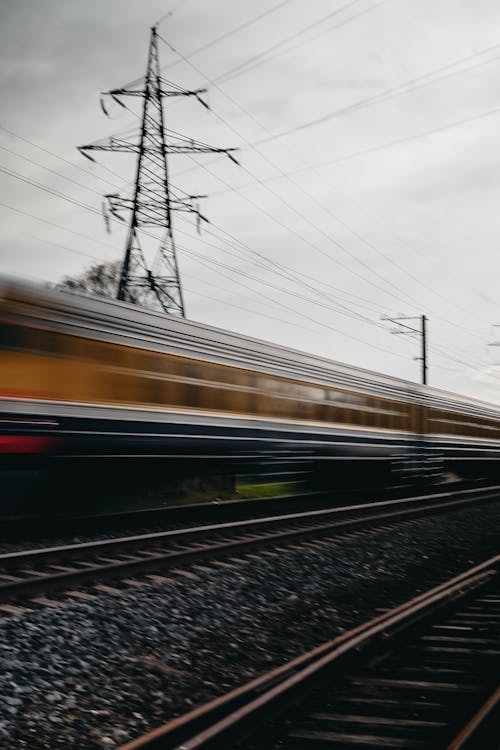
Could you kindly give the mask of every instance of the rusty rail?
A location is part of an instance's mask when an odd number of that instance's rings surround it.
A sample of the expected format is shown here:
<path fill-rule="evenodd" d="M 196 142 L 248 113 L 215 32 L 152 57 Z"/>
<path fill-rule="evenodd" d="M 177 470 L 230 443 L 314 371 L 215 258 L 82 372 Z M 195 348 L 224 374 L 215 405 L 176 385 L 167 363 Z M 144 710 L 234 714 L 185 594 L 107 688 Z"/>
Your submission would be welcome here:
<path fill-rule="evenodd" d="M 438 616 L 442 619 L 465 606 L 465 602 L 494 584 L 500 597 L 500 583 L 499 578 L 500 554 L 467 571 L 317 648 L 223 696 L 123 746 L 119 750 L 220 750 L 231 747 L 261 731 L 271 720 L 283 715 L 293 706 L 304 703 L 327 683 L 329 695 L 339 682 L 345 683 L 348 673 L 371 661 L 380 662 L 381 656 L 405 645 L 411 637 L 418 638 L 418 633 Z M 478 697 L 476 709 L 468 707 L 473 715 L 451 744 L 447 740 L 442 746 L 444 750 L 462 750 L 479 747 L 467 743 L 479 730 L 484 721 L 497 712 L 500 698 L 496 685 L 492 696 L 491 685 L 487 684 L 482 694 Z M 496 608 L 497 634 L 500 617 L 500 600 L 495 592 L 491 600 Z M 497 637 L 496 666 L 500 659 L 500 645 Z M 411 720 L 406 722 L 409 727 L 419 723 Z M 498 672 L 493 672 L 493 680 L 498 681 Z M 480 745 L 481 750 L 487 750 L 488 745 Z M 256 747 L 267 747 L 260 742 Z"/>

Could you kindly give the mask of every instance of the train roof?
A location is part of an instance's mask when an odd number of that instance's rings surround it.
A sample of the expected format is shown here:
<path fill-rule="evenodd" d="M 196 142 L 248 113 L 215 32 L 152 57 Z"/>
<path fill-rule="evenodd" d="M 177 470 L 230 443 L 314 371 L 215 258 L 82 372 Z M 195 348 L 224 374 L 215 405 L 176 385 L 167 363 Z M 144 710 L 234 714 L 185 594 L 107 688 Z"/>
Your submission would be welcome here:
<path fill-rule="evenodd" d="M 132 304 L 116 300 L 84 295 L 11 279 L 2 278 L 0 282 L 0 320 L 22 320 L 25 324 L 68 332 L 85 337 L 117 341 L 132 346 L 156 350 L 294 378 L 404 400 L 427 403 L 438 408 L 459 409 L 486 416 L 500 417 L 500 407 L 492 404 L 351 365 L 338 362 L 322 357 L 157 311 L 143 309 Z"/>

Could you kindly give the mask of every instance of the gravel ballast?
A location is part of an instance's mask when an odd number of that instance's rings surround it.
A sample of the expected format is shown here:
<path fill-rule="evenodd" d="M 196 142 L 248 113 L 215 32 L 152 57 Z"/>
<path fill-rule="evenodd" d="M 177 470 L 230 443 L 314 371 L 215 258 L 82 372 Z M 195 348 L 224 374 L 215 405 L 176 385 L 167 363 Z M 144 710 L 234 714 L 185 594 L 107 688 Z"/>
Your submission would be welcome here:
<path fill-rule="evenodd" d="M 374 614 L 377 607 L 392 606 L 498 552 L 500 544 L 500 503 L 457 511 L 373 532 L 358 532 L 348 538 L 310 549 L 260 557 L 231 568 L 212 565 L 209 571 L 196 570 L 196 578 L 172 574 L 169 582 L 126 587 L 118 582 L 119 595 L 100 593 L 90 600 L 67 600 L 58 608 L 44 608 L 0 621 L 0 748 L 77 748 L 81 750 L 113 748 L 177 715 L 309 649 Z"/>

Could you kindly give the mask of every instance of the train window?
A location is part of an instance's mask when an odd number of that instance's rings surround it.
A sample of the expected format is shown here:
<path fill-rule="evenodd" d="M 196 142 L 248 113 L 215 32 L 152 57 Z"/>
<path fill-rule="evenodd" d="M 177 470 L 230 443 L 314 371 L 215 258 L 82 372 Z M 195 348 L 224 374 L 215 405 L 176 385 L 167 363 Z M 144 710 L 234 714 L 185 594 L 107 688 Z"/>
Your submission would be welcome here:
<path fill-rule="evenodd" d="M 264 400 L 267 413 L 266 416 L 270 416 L 285 419 L 301 419 L 300 404 L 293 400 L 282 397 L 274 392 L 270 392 L 269 397 Z"/>
<path fill-rule="evenodd" d="M 298 413 L 296 418 L 304 420 L 309 420 L 313 419 L 314 413 L 314 404 L 307 400 L 300 400 L 296 402 L 298 407 L 297 411 Z"/>
<path fill-rule="evenodd" d="M 390 413 L 387 402 L 381 402 L 379 407 L 381 407 L 377 416 L 377 426 L 383 429 L 390 429 L 392 425 L 391 423 L 392 417 Z"/>
<path fill-rule="evenodd" d="M 341 418 L 342 423 L 348 425 L 352 425 L 353 423 L 352 413 L 350 409 L 346 408 L 340 408 L 339 411 Z"/>
<path fill-rule="evenodd" d="M 454 417 L 452 412 L 446 411 L 443 414 L 444 426 L 444 430 L 445 434 L 453 434 L 454 428 L 455 428 L 454 421 Z"/>
<path fill-rule="evenodd" d="M 255 414 L 259 413 L 257 393 L 253 392 L 244 391 L 231 391 L 227 392 L 229 397 L 228 405 L 230 410 L 236 413 Z"/>
<path fill-rule="evenodd" d="M 341 424 L 346 422 L 346 410 L 338 407 L 338 392 L 332 389 L 328 389 L 325 393 L 325 398 L 324 413 L 326 421 L 334 423 L 339 423 Z"/>
<path fill-rule="evenodd" d="M 201 381 L 214 380 L 214 375 L 212 367 L 205 363 L 189 360 L 184 363 L 185 376 L 197 381 Z"/>
<path fill-rule="evenodd" d="M 189 383 L 184 383 L 179 395 L 180 395 L 179 406 L 188 407 L 200 407 L 202 400 L 202 395 L 200 392 L 200 387 Z"/>
<path fill-rule="evenodd" d="M 370 411 L 368 426 L 375 428 L 379 427 L 380 417 L 380 412 L 381 404 L 379 399 L 374 398 L 370 398 L 370 405 L 371 413 Z"/>
<path fill-rule="evenodd" d="M 395 409 L 389 407 L 387 409 L 388 415 L 387 413 L 387 418 L 390 429 L 394 430 L 398 430 L 400 426 L 399 421 L 400 423 L 399 415 Z"/>
<path fill-rule="evenodd" d="M 378 407 L 377 399 L 373 398 L 367 399 L 368 403 L 366 410 L 364 413 L 364 423 L 366 427 L 377 427 L 377 420 L 379 408 Z"/>
<path fill-rule="evenodd" d="M 447 432 L 447 424 L 448 426 L 447 413 L 444 411 L 440 410 L 438 413 L 438 417 L 439 433 L 442 434 L 446 434 Z"/>
<path fill-rule="evenodd" d="M 382 419 L 383 415 L 380 413 L 388 407 L 381 399 L 371 398 L 370 401 L 371 414 L 370 421 L 369 425 L 375 428 L 382 426 Z"/>
<path fill-rule="evenodd" d="M 336 408 L 332 404 L 324 403 L 322 409 L 322 421 L 330 423 L 335 423 L 339 422 L 339 420 Z"/>

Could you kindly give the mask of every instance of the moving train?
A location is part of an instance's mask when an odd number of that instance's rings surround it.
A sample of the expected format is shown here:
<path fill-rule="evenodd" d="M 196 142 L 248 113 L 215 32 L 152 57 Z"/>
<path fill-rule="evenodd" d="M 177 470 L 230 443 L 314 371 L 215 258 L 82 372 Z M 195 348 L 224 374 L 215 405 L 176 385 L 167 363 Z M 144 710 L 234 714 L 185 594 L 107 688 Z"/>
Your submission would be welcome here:
<path fill-rule="evenodd" d="M 0 462 L 3 472 L 47 468 L 66 475 L 66 487 L 75 492 L 80 481 L 90 483 L 106 466 L 110 476 L 130 476 L 138 469 L 175 475 L 183 472 L 224 471 L 269 457 L 308 460 L 321 472 L 334 479 L 342 474 L 366 478 L 375 474 L 412 478 L 441 475 L 445 472 L 478 475 L 495 473 L 500 465 L 500 407 L 344 364 L 114 300 L 87 297 L 5 279 L 0 282 Z"/>

